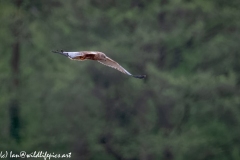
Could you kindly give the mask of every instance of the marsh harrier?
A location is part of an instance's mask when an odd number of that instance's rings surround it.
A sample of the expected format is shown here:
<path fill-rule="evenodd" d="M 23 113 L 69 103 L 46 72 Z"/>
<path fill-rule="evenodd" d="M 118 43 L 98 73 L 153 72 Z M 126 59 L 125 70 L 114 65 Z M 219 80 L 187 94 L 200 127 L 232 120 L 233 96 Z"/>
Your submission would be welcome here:
<path fill-rule="evenodd" d="M 90 60 L 95 60 L 105 65 L 113 68 L 118 70 L 123 73 L 136 78 L 140 78 L 141 79 L 146 77 L 146 75 L 133 75 L 130 73 L 120 65 L 116 62 L 110 58 L 105 55 L 104 53 L 96 51 L 88 51 L 70 52 L 66 52 L 62 50 L 61 51 L 55 50 L 57 51 L 51 51 L 54 53 L 58 53 L 67 57 L 71 59 L 72 60 L 80 60 L 80 61 L 89 59 Z"/>

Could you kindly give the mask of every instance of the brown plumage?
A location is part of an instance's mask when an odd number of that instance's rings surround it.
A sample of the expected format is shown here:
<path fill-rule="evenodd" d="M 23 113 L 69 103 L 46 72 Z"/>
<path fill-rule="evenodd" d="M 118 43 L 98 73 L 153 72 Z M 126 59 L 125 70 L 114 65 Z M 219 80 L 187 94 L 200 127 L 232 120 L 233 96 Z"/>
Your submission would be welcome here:
<path fill-rule="evenodd" d="M 58 53 L 67 57 L 73 60 L 80 60 L 80 61 L 88 59 L 91 60 L 95 60 L 105 65 L 113 68 L 118 70 L 123 73 L 134 77 L 136 78 L 140 78 L 141 79 L 146 77 L 146 75 L 133 75 L 123 68 L 123 67 L 113 60 L 105 55 L 104 53 L 96 51 L 89 51 L 71 52 L 66 52 L 62 50 L 60 51 L 56 50 L 58 51 L 53 51 L 51 52 Z"/>

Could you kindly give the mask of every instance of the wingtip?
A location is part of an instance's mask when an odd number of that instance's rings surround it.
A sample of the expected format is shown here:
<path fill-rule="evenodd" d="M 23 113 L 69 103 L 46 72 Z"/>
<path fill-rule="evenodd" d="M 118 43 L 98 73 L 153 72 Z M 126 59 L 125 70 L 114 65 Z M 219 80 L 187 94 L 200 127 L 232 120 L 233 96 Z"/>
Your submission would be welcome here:
<path fill-rule="evenodd" d="M 51 52 L 56 53 L 63 53 L 65 51 L 61 50 L 54 50 Z"/>
<path fill-rule="evenodd" d="M 146 78 L 146 75 L 133 75 L 134 79 L 135 78 L 143 79 Z"/>
<path fill-rule="evenodd" d="M 56 50 L 51 52 L 56 53 L 57 53 L 62 55 L 68 57 L 68 54 L 66 52 L 65 54 L 63 50 L 58 51 L 60 50 Z"/>
<path fill-rule="evenodd" d="M 58 50 L 54 50 L 51 52 L 56 53 L 62 53 Z"/>

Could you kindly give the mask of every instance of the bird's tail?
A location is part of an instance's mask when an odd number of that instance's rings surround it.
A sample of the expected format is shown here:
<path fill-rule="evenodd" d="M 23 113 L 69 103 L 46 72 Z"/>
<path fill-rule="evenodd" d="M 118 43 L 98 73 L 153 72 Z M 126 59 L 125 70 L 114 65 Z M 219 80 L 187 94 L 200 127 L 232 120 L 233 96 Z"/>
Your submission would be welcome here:
<path fill-rule="evenodd" d="M 141 79 L 146 78 L 146 75 L 131 75 L 135 78 L 137 78 Z"/>

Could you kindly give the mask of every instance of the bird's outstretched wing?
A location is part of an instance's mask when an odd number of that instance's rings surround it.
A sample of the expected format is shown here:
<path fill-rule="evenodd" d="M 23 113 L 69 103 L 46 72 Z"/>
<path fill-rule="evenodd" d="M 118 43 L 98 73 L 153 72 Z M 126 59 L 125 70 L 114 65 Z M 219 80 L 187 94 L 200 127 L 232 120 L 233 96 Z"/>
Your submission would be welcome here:
<path fill-rule="evenodd" d="M 120 65 L 116 62 L 110 58 L 108 57 L 105 58 L 97 61 L 105 65 L 118 70 L 119 71 L 130 76 L 132 76 L 136 78 L 140 78 L 141 79 L 146 77 L 146 75 L 133 75 L 130 73 Z"/>

